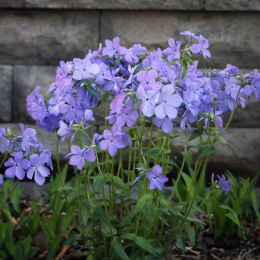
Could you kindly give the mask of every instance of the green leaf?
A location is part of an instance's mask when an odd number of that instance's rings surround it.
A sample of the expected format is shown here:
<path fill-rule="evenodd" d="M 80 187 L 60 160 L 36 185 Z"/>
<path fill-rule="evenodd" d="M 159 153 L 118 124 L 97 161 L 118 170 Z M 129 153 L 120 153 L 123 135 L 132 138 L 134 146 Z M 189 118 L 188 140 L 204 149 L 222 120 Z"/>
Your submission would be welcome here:
<path fill-rule="evenodd" d="M 155 256 L 157 256 L 156 252 L 154 248 L 150 243 L 150 242 L 143 237 L 139 236 L 137 236 L 134 241 L 135 243 L 143 249 L 150 253 L 151 254 Z"/>
<path fill-rule="evenodd" d="M 122 239 L 135 240 L 136 236 L 136 234 L 134 233 L 124 233 L 126 234 L 121 234 L 119 237 L 119 239 Z"/>
<path fill-rule="evenodd" d="M 183 60 L 182 64 L 183 68 L 183 73 L 182 78 L 184 78 L 187 72 L 188 68 L 188 64 L 186 60 Z"/>
<path fill-rule="evenodd" d="M 65 241 L 63 244 L 63 246 L 64 246 L 75 243 L 81 236 L 80 234 L 73 234 L 69 235 L 69 236 Z"/>
<path fill-rule="evenodd" d="M 109 97 L 109 93 L 107 92 L 102 96 L 101 97 L 98 102 L 97 105 L 97 107 L 99 107 L 105 99 Z"/>
<path fill-rule="evenodd" d="M 148 204 L 146 204 L 143 208 L 143 213 L 145 217 L 151 225 L 155 220 L 156 212 L 156 208 L 154 204 L 150 203 Z"/>
<path fill-rule="evenodd" d="M 176 240 L 180 248 L 183 253 L 185 252 L 185 241 L 183 237 L 181 235 L 181 237 L 177 235 L 176 238 Z"/>
<path fill-rule="evenodd" d="M 100 175 L 96 177 L 93 184 L 93 189 L 91 195 L 92 193 L 92 195 L 96 193 L 104 187 L 108 180 L 107 176 L 105 175 L 101 176 L 103 175 Z"/>
<path fill-rule="evenodd" d="M 127 255 L 121 243 L 117 242 L 118 241 L 113 241 L 111 244 L 112 247 L 116 253 L 121 259 L 126 260 L 130 260 L 130 259 Z"/>
<path fill-rule="evenodd" d="M 231 208 L 227 205 L 220 205 L 220 208 L 226 209 L 231 212 L 228 212 L 230 213 L 224 214 L 229 218 L 236 224 L 240 227 L 240 222 L 237 215 L 232 208 Z"/>
<path fill-rule="evenodd" d="M 128 224 L 137 213 L 138 212 L 131 211 L 131 213 L 130 211 L 119 224 L 118 227 L 124 226 L 124 225 Z"/>
<path fill-rule="evenodd" d="M 103 223 L 108 224 L 108 222 L 105 212 L 102 207 L 99 206 L 94 209 L 94 214 L 96 218 L 102 222 L 105 222 Z"/>
<path fill-rule="evenodd" d="M 190 151 L 185 151 L 181 152 L 186 162 L 189 167 L 191 166 L 192 158 L 192 152 Z"/>
<path fill-rule="evenodd" d="M 236 157 L 237 155 L 235 151 L 231 146 L 231 145 L 228 144 L 226 140 L 222 137 L 218 135 L 217 136 L 217 140 L 216 138 L 217 141 L 227 145 L 234 154 Z"/>
<path fill-rule="evenodd" d="M 202 129 L 197 129 L 195 130 L 194 130 L 188 141 L 191 141 L 202 135 L 203 131 Z"/>
<path fill-rule="evenodd" d="M 185 225 L 185 229 L 188 235 L 191 245 L 191 247 L 194 247 L 195 243 L 195 231 L 193 227 L 189 225 Z"/>
<path fill-rule="evenodd" d="M 97 97 L 100 98 L 100 97 L 96 90 L 89 84 L 90 85 L 84 85 L 84 89 L 92 94 Z"/>
<path fill-rule="evenodd" d="M 214 153 L 215 151 L 215 147 L 208 145 L 203 145 L 199 147 L 198 159 L 204 156 L 206 156 Z"/>
<path fill-rule="evenodd" d="M 128 190 L 130 188 L 126 185 L 128 184 L 125 184 L 121 178 L 117 176 L 112 176 L 110 173 L 110 181 L 111 183 L 113 178 L 114 186 L 115 184 L 116 188 L 124 190 Z"/>

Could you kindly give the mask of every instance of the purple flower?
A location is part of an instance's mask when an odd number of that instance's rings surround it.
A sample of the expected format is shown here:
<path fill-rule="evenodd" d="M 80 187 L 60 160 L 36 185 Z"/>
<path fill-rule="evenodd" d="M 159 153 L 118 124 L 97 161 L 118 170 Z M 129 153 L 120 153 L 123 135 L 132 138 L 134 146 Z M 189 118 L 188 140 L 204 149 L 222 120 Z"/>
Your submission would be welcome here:
<path fill-rule="evenodd" d="M 116 124 L 120 126 L 124 126 L 125 124 L 129 127 L 131 127 L 135 124 L 137 119 L 139 115 L 137 111 L 135 110 L 131 110 L 132 108 L 133 103 L 131 101 L 127 101 L 125 105 L 126 106 L 125 109 L 123 107 L 119 112 L 120 116 L 117 116 Z"/>
<path fill-rule="evenodd" d="M 181 97 L 177 94 L 172 94 L 175 92 L 175 88 L 171 85 L 167 85 L 162 88 L 162 93 L 159 97 L 158 105 L 155 109 L 155 114 L 158 118 L 162 119 L 166 117 L 167 116 L 170 118 L 176 118 L 177 116 L 178 111 L 177 108 L 178 107 L 182 104 L 183 101 Z"/>
<path fill-rule="evenodd" d="M 75 131 L 71 130 L 73 124 L 73 120 L 72 122 L 71 120 L 69 126 L 65 123 L 62 121 L 60 121 L 59 124 L 60 127 L 58 131 L 57 130 L 57 135 L 61 137 L 61 141 L 63 142 L 64 140 L 70 136 L 70 134 L 74 132 Z"/>
<path fill-rule="evenodd" d="M 9 158 L 3 165 L 10 168 L 6 169 L 5 174 L 7 178 L 12 178 L 16 176 L 19 180 L 23 180 L 25 176 L 25 170 L 26 170 L 30 167 L 30 163 L 27 159 L 23 159 L 23 153 L 21 152 L 17 152 L 13 155 L 14 157 L 14 161 L 13 158 Z"/>
<path fill-rule="evenodd" d="M 125 92 L 121 91 L 114 97 L 114 98 L 110 105 L 110 109 L 114 111 L 119 111 L 122 107 L 123 99 L 124 99 L 126 95 Z"/>
<path fill-rule="evenodd" d="M 180 33 L 181 35 L 190 36 L 192 41 L 192 38 L 196 39 L 194 40 L 199 40 L 199 37 L 197 36 L 195 36 L 195 34 L 189 31 L 184 31 Z"/>
<path fill-rule="evenodd" d="M 22 149 L 25 151 L 30 151 L 30 146 L 36 147 L 37 140 L 36 136 L 36 132 L 35 129 L 29 128 L 26 127 L 26 130 L 23 124 L 19 124 L 22 131 Z"/>
<path fill-rule="evenodd" d="M 218 183 L 216 185 L 217 188 L 222 189 L 225 193 L 226 196 L 229 192 L 232 186 L 232 182 L 231 178 L 230 180 L 227 180 L 225 175 L 223 173 L 221 178 L 218 174 L 217 176 L 219 179 Z M 214 179 L 214 173 L 212 173 L 212 183 Z"/>
<path fill-rule="evenodd" d="M 198 111 L 200 103 L 200 98 L 199 100 L 198 95 L 194 94 L 194 92 L 192 91 L 186 92 L 188 91 L 183 91 L 183 101 L 185 105 L 187 110 L 191 112 L 193 116 L 197 116 L 198 115 Z"/>
<path fill-rule="evenodd" d="M 85 163 L 85 159 L 86 160 L 90 162 L 94 162 L 96 159 L 96 157 L 94 152 L 92 149 L 88 149 L 88 150 L 85 148 L 81 149 L 78 145 L 72 145 L 71 148 L 71 153 L 70 153 L 64 157 L 66 158 L 70 157 L 70 160 L 69 164 L 72 165 L 77 166 L 77 168 L 81 171 Z"/>
<path fill-rule="evenodd" d="M 146 91 L 149 90 L 157 90 L 161 88 L 162 84 L 161 82 L 155 80 L 158 75 L 158 72 L 155 70 L 151 70 L 149 71 L 140 71 L 137 75 L 137 80 L 141 82 L 141 86 L 143 86 Z"/>
<path fill-rule="evenodd" d="M 93 111 L 91 110 L 85 110 L 85 115 L 83 120 L 84 124 L 84 128 L 85 127 L 89 126 L 89 122 L 91 122 L 95 121 L 95 118 L 93 116 Z"/>
<path fill-rule="evenodd" d="M 158 188 L 161 192 L 163 189 L 163 184 L 168 181 L 168 178 L 165 176 L 161 174 L 162 170 L 162 169 L 159 165 L 155 165 L 152 170 L 152 172 L 147 172 L 146 175 L 149 180 L 150 180 L 150 184 L 149 189 L 153 189 Z"/>
<path fill-rule="evenodd" d="M 209 45 L 207 38 L 206 40 L 201 34 L 199 38 L 199 43 L 197 44 L 193 44 L 190 49 L 192 53 L 197 54 L 195 53 L 200 53 L 200 52 L 202 53 L 204 58 L 206 59 L 206 57 L 211 57 L 211 55 L 209 51 L 206 49 L 210 46 Z"/>
<path fill-rule="evenodd" d="M 166 117 L 162 119 L 155 117 L 154 120 L 154 125 L 157 127 L 162 127 L 162 130 L 166 133 L 168 133 L 172 131 L 173 127 L 172 119 L 167 116 Z"/>
<path fill-rule="evenodd" d="M 181 42 L 179 41 L 177 41 L 176 44 L 173 38 L 170 38 L 168 41 L 168 43 L 170 47 L 169 47 L 162 52 L 167 55 L 168 55 L 167 60 L 171 63 L 173 60 L 181 58 L 180 57 L 180 50 Z"/>
<path fill-rule="evenodd" d="M 30 157 L 30 163 L 31 165 L 27 172 L 27 177 L 30 179 L 32 179 L 34 174 L 34 179 L 37 184 L 39 185 L 43 185 L 45 181 L 45 178 L 49 176 L 50 175 L 50 171 L 49 168 L 44 165 L 44 164 L 49 162 L 49 156 L 45 153 L 43 153 L 39 155 L 37 154 L 32 154 Z"/>
<path fill-rule="evenodd" d="M 4 183 L 3 182 L 3 176 L 4 175 L 0 174 L 0 184 Z"/>
<path fill-rule="evenodd" d="M 125 144 L 122 139 L 122 133 L 118 132 L 116 132 L 113 134 L 108 130 L 104 130 L 103 137 L 107 140 L 102 140 L 99 144 L 100 149 L 103 150 L 108 150 L 110 156 L 115 156 L 116 152 L 117 154 L 117 149 L 124 148 L 125 146 Z"/>
<path fill-rule="evenodd" d="M 150 117 L 154 115 L 155 110 L 155 106 L 158 101 L 159 97 L 159 93 L 157 91 L 151 90 L 145 91 L 143 87 L 141 86 L 140 86 L 137 91 L 137 98 L 141 100 L 142 100 L 141 107 L 140 105 L 140 110 L 145 116 Z"/>
<path fill-rule="evenodd" d="M 123 47 L 119 44 L 120 39 L 121 38 L 117 37 L 112 40 L 114 41 L 109 40 L 105 40 L 105 44 L 106 46 L 103 50 L 103 55 L 109 55 L 107 56 L 112 57 L 117 53 L 123 55 L 127 53 L 127 49 Z"/>
<path fill-rule="evenodd" d="M 88 59 L 83 59 L 75 64 L 73 75 L 73 78 L 77 80 L 86 80 L 92 78 L 94 74 L 95 75 L 98 74 L 100 70 L 98 65 L 94 63 L 94 64 Z"/>

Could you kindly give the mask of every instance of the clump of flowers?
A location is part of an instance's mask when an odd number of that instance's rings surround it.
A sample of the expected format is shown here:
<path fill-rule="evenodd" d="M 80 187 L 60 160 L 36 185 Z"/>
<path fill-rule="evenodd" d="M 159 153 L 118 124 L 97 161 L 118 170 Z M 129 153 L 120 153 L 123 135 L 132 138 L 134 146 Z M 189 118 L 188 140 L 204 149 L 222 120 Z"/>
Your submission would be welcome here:
<path fill-rule="evenodd" d="M 191 222 L 201 223 L 194 212 L 193 206 L 198 190 L 186 198 L 180 205 L 176 205 L 172 200 L 186 163 L 191 173 L 191 183 L 194 184 L 199 176 L 198 187 L 203 179 L 210 154 L 214 153 L 215 142 L 223 142 L 223 135 L 231 122 L 235 109 L 239 105 L 245 107 L 245 96 L 255 95 L 258 100 L 260 93 L 260 77 L 257 70 L 248 74 L 242 74 L 237 67 L 228 64 L 224 70 L 200 70 L 195 59 L 197 54 L 201 54 L 205 59 L 211 57 L 208 40 L 201 35 L 197 36 L 187 30 L 180 34 L 188 38 L 186 45 L 172 38 L 168 40 L 169 47 L 163 50 L 148 51 L 144 46 L 136 44 L 128 49 L 120 45 L 120 39 L 106 40 L 104 48 L 101 43 L 96 51 L 90 51 L 84 58 L 77 58 L 67 62 L 61 61 L 56 74 L 56 80 L 49 86 L 50 99 L 45 101 L 38 86 L 27 98 L 27 110 L 38 126 L 57 134 L 57 149 L 59 140 L 68 142 L 68 152 L 69 164 L 75 166 L 78 182 L 79 212 L 85 211 L 76 219 L 69 210 L 81 235 L 87 230 L 94 236 L 103 237 L 102 253 L 96 255 L 104 257 L 129 259 L 128 255 L 135 259 L 141 255 L 167 256 L 173 245 L 182 244 L 180 239 L 186 226 L 192 227 Z M 26 170 L 29 178 L 33 176 L 38 183 L 43 183 L 49 173 L 44 164 L 48 164 L 47 155 L 41 150 L 30 156 L 29 147 L 37 145 L 33 130 L 24 129 L 20 147 L 7 163 L 9 176 L 16 176 L 22 179 Z M 171 140 L 177 138 L 171 135 L 171 131 L 177 127 L 188 130 L 181 168 L 174 162 Z M 163 187 L 170 180 L 166 176 L 174 166 L 178 173 L 173 192 L 167 201 L 162 195 Z M 105 103 L 104 120 L 104 128 L 100 127 L 98 132 L 94 132 L 95 110 L 95 109 Z M 198 150 L 194 170 L 192 170 L 192 154 L 188 142 L 199 138 Z M 228 193 L 232 183 L 222 176 L 216 186 Z M 133 207 L 130 203 L 131 199 L 131 192 L 135 183 L 138 188 L 138 195 Z M 223 118 L 231 110 L 231 116 L 225 126 L 223 122 Z M 62 179 L 60 178 L 67 206 L 70 208 Z M 126 170 L 122 159 L 128 155 L 128 166 Z M 84 245 L 92 252 L 94 247 L 91 242 Z M 165 232 L 165 226 L 172 226 L 172 232 Z M 104 188 L 105 184 L 109 186 L 107 196 Z M 81 193 L 83 180 L 85 196 Z M 140 172 L 136 177 L 136 167 Z"/>
<path fill-rule="evenodd" d="M 37 140 L 36 135 L 36 131 L 32 128 L 28 128 L 21 124 L 20 123 L 21 132 L 18 136 L 12 133 L 10 129 L 6 130 L 1 127 L 0 129 L 1 135 L 0 137 L 2 142 L 1 147 L 1 152 L 4 154 L 6 159 L 9 154 L 10 158 L 4 162 L 4 166 L 8 168 L 5 171 L 5 177 L 12 179 L 16 177 L 19 180 L 23 180 L 26 176 L 30 179 L 34 179 L 37 184 L 42 185 L 50 174 L 50 169 L 53 170 L 50 148 L 48 149 L 43 149 L 43 145 Z M 0 183 L 4 182 L 3 181 L 3 177 L 4 176 L 0 175 Z"/>

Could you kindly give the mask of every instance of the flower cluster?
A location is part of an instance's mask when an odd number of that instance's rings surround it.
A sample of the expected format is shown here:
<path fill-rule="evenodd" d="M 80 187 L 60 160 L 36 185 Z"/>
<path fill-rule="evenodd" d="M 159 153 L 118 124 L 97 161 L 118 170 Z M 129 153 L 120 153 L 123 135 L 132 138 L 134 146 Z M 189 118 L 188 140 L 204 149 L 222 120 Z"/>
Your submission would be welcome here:
<path fill-rule="evenodd" d="M 110 102 L 110 110 L 105 117 L 109 124 L 109 129 L 105 129 L 103 134 L 95 134 L 91 147 L 74 147 L 70 155 L 70 163 L 81 169 L 88 150 L 92 154 L 89 161 L 95 160 L 91 151 L 97 146 L 102 150 L 107 150 L 110 156 L 115 156 L 118 150 L 132 145 L 132 141 L 128 134 L 128 128 L 140 125 L 143 119 L 153 120 L 154 126 L 161 129 L 168 134 L 174 127 L 179 125 L 181 129 L 190 128 L 192 123 L 196 122 L 208 126 L 216 126 L 221 132 L 224 128 L 222 117 L 240 103 L 243 108 L 245 107 L 244 95 L 250 96 L 254 93 L 258 100 L 260 96 L 260 77 L 257 70 L 250 74 L 242 75 L 237 67 L 228 64 L 224 71 L 213 70 L 203 71 L 197 69 L 198 62 L 192 59 L 193 54 L 202 54 L 204 58 L 211 57 L 208 40 L 201 35 L 197 36 L 187 30 L 180 34 L 190 39 L 182 49 L 182 42 L 169 38 L 169 47 L 163 50 L 159 48 L 149 53 L 146 48 L 138 44 L 128 49 L 120 45 L 120 39 L 106 40 L 104 48 L 100 43 L 98 50 L 89 52 L 83 59 L 77 58 L 67 62 L 61 61 L 56 73 L 56 81 L 52 83 L 49 89 L 51 96 L 49 100 L 45 102 L 38 86 L 27 98 L 27 109 L 32 118 L 36 120 L 37 125 L 44 127 L 46 131 L 56 131 L 62 141 L 77 133 L 77 126 L 88 127 L 95 119 L 93 115 L 93 109 L 105 100 Z M 76 159 L 81 153 L 81 159 Z"/>
<path fill-rule="evenodd" d="M 25 175 L 30 179 L 34 178 L 35 182 L 40 185 L 41 185 L 45 182 L 45 178 L 50 175 L 50 169 L 53 170 L 50 148 L 48 149 L 43 149 L 43 145 L 37 140 L 36 136 L 36 132 L 34 129 L 25 127 L 20 123 L 21 133 L 18 137 L 9 131 L 6 132 L 4 128 L 0 127 L 0 138 L 2 142 L 1 147 L 1 152 L 3 153 L 10 154 L 11 157 L 4 163 L 4 166 L 8 168 L 5 171 L 5 176 L 8 178 L 13 178 L 15 177 L 22 181 L 25 177 Z M 3 177 L 4 176 L 0 175 L 0 183 L 4 182 L 3 181 Z"/>

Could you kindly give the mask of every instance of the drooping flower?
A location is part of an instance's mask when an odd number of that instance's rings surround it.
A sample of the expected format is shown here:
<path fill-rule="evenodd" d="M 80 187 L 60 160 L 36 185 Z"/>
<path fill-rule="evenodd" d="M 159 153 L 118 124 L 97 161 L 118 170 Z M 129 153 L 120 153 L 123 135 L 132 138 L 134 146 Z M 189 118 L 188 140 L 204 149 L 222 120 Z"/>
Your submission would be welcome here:
<path fill-rule="evenodd" d="M 17 153 L 13 154 L 13 158 L 9 158 L 4 164 L 5 167 L 8 167 L 8 169 L 6 169 L 5 174 L 7 178 L 13 178 L 16 176 L 19 180 L 23 180 L 25 176 L 25 170 L 26 170 L 30 167 L 30 163 L 27 159 L 23 159 L 23 152 L 15 152 Z"/>
<path fill-rule="evenodd" d="M 71 135 L 71 133 L 75 132 L 71 129 L 73 124 L 73 120 L 72 122 L 71 120 L 69 126 L 65 123 L 62 121 L 60 121 L 59 124 L 60 127 L 58 131 L 57 130 L 57 135 L 61 137 L 61 140 L 62 142 Z"/>
<path fill-rule="evenodd" d="M 232 186 L 232 179 L 228 180 L 227 180 L 225 175 L 223 173 L 221 177 L 218 175 L 217 176 L 219 179 L 218 183 L 217 181 L 214 182 L 214 173 L 212 173 L 212 182 L 214 183 L 216 183 L 215 186 L 220 189 L 222 189 L 225 193 L 226 196 L 229 192 Z"/>
<path fill-rule="evenodd" d="M 90 162 L 94 162 L 96 159 L 96 157 L 94 152 L 92 149 L 88 149 L 84 148 L 82 149 L 77 145 L 72 145 L 71 148 L 71 153 L 70 153 L 64 157 L 66 158 L 70 157 L 70 161 L 69 164 L 72 165 L 77 166 L 77 168 L 81 171 L 85 163 L 85 159 L 86 160 Z"/>
<path fill-rule="evenodd" d="M 161 192 L 163 189 L 163 187 L 164 183 L 168 181 L 168 178 L 165 176 L 161 174 L 162 170 L 162 169 L 159 165 L 155 165 L 152 170 L 152 172 L 147 172 L 146 175 L 149 180 L 150 180 L 150 184 L 149 189 L 153 189 L 158 188 Z"/>

